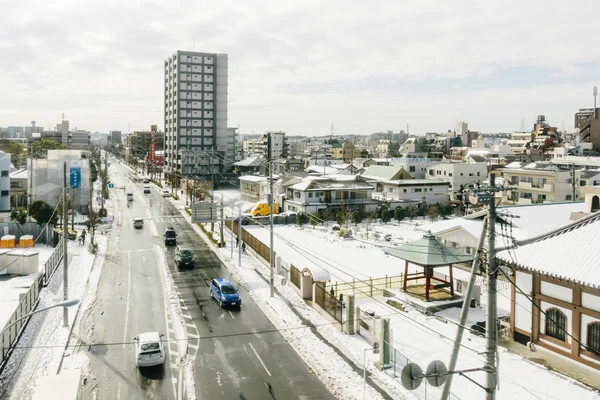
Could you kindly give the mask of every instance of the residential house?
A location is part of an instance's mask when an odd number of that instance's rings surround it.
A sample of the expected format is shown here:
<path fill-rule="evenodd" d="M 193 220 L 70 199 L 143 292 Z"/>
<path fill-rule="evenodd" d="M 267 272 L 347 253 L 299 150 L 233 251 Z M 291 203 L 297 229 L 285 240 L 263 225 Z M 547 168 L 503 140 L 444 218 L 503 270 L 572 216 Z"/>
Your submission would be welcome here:
<path fill-rule="evenodd" d="M 426 179 L 445 179 L 450 183 L 449 188 L 450 201 L 462 200 L 463 192 L 468 189 L 473 188 L 478 185 L 487 178 L 487 162 L 477 162 L 470 158 L 465 161 L 458 162 L 450 161 L 445 161 L 434 165 L 428 168 Z"/>
<path fill-rule="evenodd" d="M 365 168 L 369 167 L 373 165 L 388 166 L 390 165 L 390 160 L 386 158 L 357 158 L 353 160 L 352 161 L 352 165 L 353 165 L 359 169 Z"/>
<path fill-rule="evenodd" d="M 304 159 L 305 163 L 305 168 L 313 166 L 328 166 L 342 164 L 345 162 L 341 159 L 333 158 L 329 155 L 314 155 L 310 157 Z"/>
<path fill-rule="evenodd" d="M 366 181 L 371 184 L 376 192 L 381 192 L 382 190 L 381 182 L 386 181 L 399 180 L 412 179 L 412 177 L 403 167 L 372 165 L 364 170 L 360 175 Z"/>
<path fill-rule="evenodd" d="M 351 164 L 346 163 L 344 164 L 337 164 L 331 165 L 331 167 L 338 170 L 338 174 L 356 174 L 359 170 L 358 168 Z"/>
<path fill-rule="evenodd" d="M 253 174 L 262 172 L 266 171 L 266 161 L 263 156 L 257 155 L 252 155 L 240 161 L 233 163 L 234 168 L 241 174 Z"/>
<path fill-rule="evenodd" d="M 391 157 L 396 156 L 399 150 L 399 145 L 397 142 L 385 139 L 383 139 L 378 141 L 375 152 L 377 157 L 382 158 Z"/>
<path fill-rule="evenodd" d="M 580 187 L 589 186 L 600 186 L 600 170 L 584 170 L 582 171 L 581 171 L 579 183 Z"/>
<path fill-rule="evenodd" d="M 581 170 L 564 169 L 550 163 L 544 162 L 536 162 L 532 163 L 522 162 L 512 162 L 499 170 L 509 186 L 513 188 L 510 195 L 509 200 L 516 204 L 523 204 L 553 202 L 571 201 L 579 199 L 579 183 L 581 175 Z"/>
<path fill-rule="evenodd" d="M 596 369 L 600 371 L 600 273 L 596 263 L 600 256 L 600 249 L 597 244 L 600 240 L 600 213 L 594 212 L 571 224 L 530 239 L 517 242 L 516 248 L 497 252 L 500 268 L 509 270 L 515 283 L 511 288 L 510 334 L 513 339 L 523 344 L 530 344 L 531 348 L 538 346 Z M 589 187 L 586 196 L 586 204 L 600 201 L 600 188 Z"/>
<path fill-rule="evenodd" d="M 332 166 L 312 166 L 305 168 L 304 172 L 310 176 L 320 176 L 339 175 L 337 174 L 344 175 L 350 175 L 350 171 L 337 169 Z"/>
<path fill-rule="evenodd" d="M 446 205 L 449 199 L 448 192 L 449 181 L 441 179 L 400 179 L 396 180 L 387 180 L 380 183 L 382 189 L 380 199 L 387 201 L 395 201 L 411 203 L 424 204 L 428 206 L 437 204 Z"/>
<path fill-rule="evenodd" d="M 434 160 L 429 158 L 423 157 L 404 157 L 400 158 L 395 158 L 390 160 L 389 163 L 390 166 L 401 167 L 408 171 L 413 178 L 418 179 L 425 179 L 428 168 L 439 163 L 439 160 Z"/>
<path fill-rule="evenodd" d="M 305 169 L 305 164 L 304 160 L 300 159 L 292 158 L 283 158 L 278 160 L 277 159 L 275 173 L 281 173 L 286 171 L 297 172 L 303 172 Z"/>
<path fill-rule="evenodd" d="M 337 176 L 317 177 L 308 177 L 299 182 L 287 187 L 286 192 L 285 211 L 308 213 L 316 213 L 322 210 L 329 208 L 335 211 L 345 207 L 352 209 L 364 208 L 365 212 L 374 212 L 377 208 L 377 201 L 373 200 L 371 195 L 373 190 L 372 186 L 359 176 L 355 175 L 335 175 Z"/>
<path fill-rule="evenodd" d="M 28 171 L 26 167 L 22 169 L 16 170 L 10 173 L 10 205 L 11 209 L 22 208 L 28 208 L 28 201 L 27 197 L 28 191 Z"/>
<path fill-rule="evenodd" d="M 268 185 L 268 178 L 263 176 L 248 175 L 244 175 L 239 177 L 239 182 L 240 200 L 250 202 L 266 201 L 263 196 L 264 192 L 261 187 Z"/>
<path fill-rule="evenodd" d="M 342 143 L 337 143 L 333 144 L 331 157 L 341 159 L 345 162 L 351 162 L 351 160 L 355 158 L 368 157 L 368 153 L 367 149 L 355 147 L 351 142 L 346 141 Z"/>

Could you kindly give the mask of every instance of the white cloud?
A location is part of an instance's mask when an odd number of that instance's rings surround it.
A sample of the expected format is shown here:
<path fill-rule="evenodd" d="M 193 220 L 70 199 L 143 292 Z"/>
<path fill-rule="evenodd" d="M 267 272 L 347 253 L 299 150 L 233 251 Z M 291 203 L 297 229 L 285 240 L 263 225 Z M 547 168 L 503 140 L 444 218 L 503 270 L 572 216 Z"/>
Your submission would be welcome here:
<path fill-rule="evenodd" d="M 3 28 L 0 34 L 0 89 L 0 126 L 23 124 L 34 118 L 45 126 L 58 121 L 62 112 L 76 124 L 95 130 L 142 128 L 154 123 L 162 126 L 163 60 L 177 49 L 186 50 L 193 44 L 197 51 L 229 53 L 230 64 L 230 125 L 240 124 L 244 132 L 282 129 L 295 134 L 328 133 L 332 122 L 344 133 L 364 133 L 387 128 L 401 129 L 409 121 L 413 132 L 440 131 L 452 126 L 457 118 L 468 120 L 473 129 L 496 131 L 518 129 L 521 118 L 532 119 L 541 112 L 559 126 L 562 119 L 571 122 L 574 111 L 588 102 L 593 82 L 600 74 L 588 66 L 600 62 L 600 49 L 592 44 L 600 14 L 598 1 L 581 0 L 575 4 L 564 1 L 418 1 L 277 1 L 215 2 L 184 0 L 164 1 L 34 1 L 2 2 Z M 487 89 L 485 80 L 519 68 L 547 69 L 550 81 L 531 84 L 515 75 L 513 82 L 505 77 L 506 88 Z M 395 93 L 396 85 L 384 91 L 387 82 L 406 83 L 406 90 Z M 482 81 L 482 88 L 470 91 L 465 83 L 477 78 Z M 430 95 L 437 82 L 446 82 L 448 89 Z M 361 91 L 347 89 L 361 83 Z"/>

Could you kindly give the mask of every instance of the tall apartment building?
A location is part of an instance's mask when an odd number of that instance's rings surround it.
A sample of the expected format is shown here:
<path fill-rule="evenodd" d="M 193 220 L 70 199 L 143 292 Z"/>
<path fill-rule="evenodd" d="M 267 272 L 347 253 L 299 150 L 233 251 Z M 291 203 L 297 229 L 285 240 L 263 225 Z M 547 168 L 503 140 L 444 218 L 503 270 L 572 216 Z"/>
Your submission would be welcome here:
<path fill-rule="evenodd" d="M 178 51 L 165 61 L 164 67 L 165 85 L 165 169 L 167 173 L 189 176 L 208 176 L 211 172 L 211 165 L 214 165 L 214 171 L 223 173 L 234 160 L 229 160 L 228 148 L 234 141 L 228 137 L 235 133 L 227 128 L 228 96 L 228 58 L 227 54 Z"/>
<path fill-rule="evenodd" d="M 150 131 L 135 131 L 126 137 L 126 141 L 127 155 L 140 159 L 146 156 L 150 151 L 150 145 L 155 144 L 155 150 L 162 150 L 165 145 L 165 135 L 163 132 L 159 132 L 156 125 L 151 125 Z"/>
<path fill-rule="evenodd" d="M 108 139 L 111 144 L 116 145 L 121 145 L 122 143 L 122 132 L 120 131 L 110 131 Z"/>

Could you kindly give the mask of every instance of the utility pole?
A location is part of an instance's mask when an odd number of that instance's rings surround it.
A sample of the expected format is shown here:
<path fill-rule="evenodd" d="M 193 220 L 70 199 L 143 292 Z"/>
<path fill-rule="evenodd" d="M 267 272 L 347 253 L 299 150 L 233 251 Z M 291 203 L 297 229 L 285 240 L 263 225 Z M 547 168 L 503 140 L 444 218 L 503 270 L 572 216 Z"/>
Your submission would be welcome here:
<path fill-rule="evenodd" d="M 490 186 L 488 212 L 488 249 L 487 288 L 487 307 L 486 330 L 486 360 L 484 364 L 487 370 L 486 374 L 487 400 L 495 400 L 497 381 L 497 338 L 497 272 L 495 260 L 495 220 L 496 216 L 495 203 L 495 173 L 490 173 Z"/>
<path fill-rule="evenodd" d="M 272 148 L 272 132 L 268 132 L 268 139 L 269 181 L 270 191 L 269 198 L 270 220 L 270 297 L 274 297 L 274 253 L 273 248 L 274 244 L 273 225 L 273 202 L 273 171 Z"/>
<path fill-rule="evenodd" d="M 90 148 L 89 165 L 89 209 L 88 213 L 89 217 L 88 219 L 90 222 L 90 227 L 91 227 L 92 220 L 93 206 L 92 200 L 93 202 L 93 187 L 92 172 L 91 174 L 92 168 L 92 152 Z M 90 232 L 90 239 L 93 246 L 94 241 L 94 237 L 93 237 Z"/>
<path fill-rule="evenodd" d="M 570 166 L 572 166 L 571 172 L 572 190 L 572 201 L 577 201 L 576 198 L 576 190 L 575 175 L 576 177 L 575 170 L 575 165 L 574 163 Z"/>
<path fill-rule="evenodd" d="M 220 246 L 218 247 L 224 247 L 225 244 L 224 239 L 224 206 L 223 195 L 221 195 L 221 207 L 220 214 L 221 218 L 220 225 Z"/>
<path fill-rule="evenodd" d="M 33 164 L 34 160 L 33 155 L 33 141 L 31 141 L 30 146 L 30 155 L 29 176 L 29 193 L 28 198 L 29 200 L 27 205 L 28 207 L 28 219 L 30 223 L 31 221 L 30 209 L 31 205 L 33 192 L 32 194 L 33 182 Z"/>
<path fill-rule="evenodd" d="M 211 169 L 211 180 L 212 192 L 210 198 L 211 196 L 211 203 L 214 203 L 214 161 L 212 157 L 210 157 Z M 211 222 L 211 232 L 214 232 L 214 222 Z"/>
<path fill-rule="evenodd" d="M 67 202 L 67 161 L 63 161 L 63 166 L 64 177 L 63 188 L 63 235 L 62 239 L 63 243 L 63 299 L 65 302 L 68 298 L 68 248 L 67 241 L 68 237 Z M 68 308 L 64 306 L 63 311 L 63 326 L 68 327 Z"/>
<path fill-rule="evenodd" d="M 238 268 L 242 267 L 241 266 L 242 252 L 242 218 L 241 205 L 238 205 L 238 240 Z"/>

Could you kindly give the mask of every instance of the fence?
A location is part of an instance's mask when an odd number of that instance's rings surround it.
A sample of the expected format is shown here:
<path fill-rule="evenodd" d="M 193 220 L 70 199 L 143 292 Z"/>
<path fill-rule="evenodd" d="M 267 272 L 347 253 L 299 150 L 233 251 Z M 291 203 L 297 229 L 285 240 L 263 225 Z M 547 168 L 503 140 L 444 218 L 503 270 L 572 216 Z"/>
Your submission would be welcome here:
<path fill-rule="evenodd" d="M 43 281 L 43 285 L 47 286 L 50 279 L 54 273 L 56 269 L 60 264 L 63 259 L 64 252 L 64 248 L 63 241 L 59 240 L 57 245 L 54 249 L 51 255 L 45 263 L 44 268 L 42 274 L 44 278 Z"/>
<path fill-rule="evenodd" d="M 290 270 L 290 280 L 299 290 L 301 286 L 301 274 L 299 270 L 295 267 L 294 267 L 292 263 Z"/>
<path fill-rule="evenodd" d="M 379 278 L 370 278 L 367 280 L 354 280 L 351 282 L 337 282 L 333 284 L 334 291 L 337 295 L 342 294 L 346 296 L 350 294 L 354 294 L 356 299 L 377 296 L 384 297 L 384 289 L 391 288 L 402 288 L 403 282 L 403 274 L 399 275 L 393 276 L 387 276 Z"/>
<path fill-rule="evenodd" d="M 314 284 L 315 292 L 314 298 L 315 302 L 335 320 L 341 324 L 343 324 L 343 312 L 344 306 L 343 302 L 336 298 L 334 294 L 327 292 L 326 288 L 324 283 L 319 282 Z"/>
<path fill-rule="evenodd" d="M 390 361 L 391 367 L 385 371 L 394 378 L 400 380 L 402 370 L 408 363 L 416 363 L 412 361 L 398 350 L 394 348 L 392 344 L 384 341 L 384 347 L 390 350 Z M 435 387 L 428 384 L 427 380 L 423 379 L 420 385 L 417 389 L 409 391 L 417 398 L 425 400 L 432 399 L 436 400 L 440 398 L 443 389 L 443 385 L 439 387 Z M 451 392 L 450 391 L 448 399 L 452 400 L 459 400 L 461 399 Z M 426 372 L 427 365 L 419 365 L 422 370 Z"/>
<path fill-rule="evenodd" d="M 378 333 L 378 329 L 379 317 L 371 314 L 357 307 L 357 318 L 358 320 L 357 333 L 365 338 L 374 349 L 378 351 L 378 345 L 375 345 L 375 343 L 379 343 Z"/>
<path fill-rule="evenodd" d="M 30 313 L 37 305 L 39 297 L 39 294 L 44 285 L 44 274 L 39 274 L 25 295 L 22 296 L 14 313 L 13 313 L 5 326 L 8 326 L 16 321 L 20 318 Z M 6 361 L 12 350 L 12 346 L 17 342 L 21 333 L 21 329 L 27 324 L 28 319 L 24 319 L 16 323 L 1 334 L 3 335 L 0 338 L 1 351 L 0 364 L 0 372 L 3 368 Z"/>
<path fill-rule="evenodd" d="M 34 310 L 38 302 L 40 292 L 43 287 L 47 286 L 52 276 L 63 259 L 63 242 L 60 240 L 51 255 L 45 263 L 44 268 L 33 283 L 28 291 L 22 296 L 16 309 L 7 322 L 5 326 L 9 326 L 10 324 Z M 0 362 L 0 372 L 3 368 L 6 361 L 12 350 L 12 346 L 18 341 L 22 328 L 27 325 L 28 319 L 24 319 L 15 324 L 4 332 L 0 338 L 1 353 Z"/>
<path fill-rule="evenodd" d="M 48 225 L 46 231 L 44 231 L 44 226 L 40 225 L 35 222 L 27 222 L 22 225 L 12 221 L 3 221 L 1 224 L 3 229 L 0 233 L 0 236 L 5 235 L 14 235 L 18 244 L 21 236 L 26 235 L 32 235 L 36 243 L 40 243 L 52 245 L 52 239 L 54 230 L 52 225 Z"/>
<path fill-rule="evenodd" d="M 250 233 L 242 228 L 242 241 L 251 248 L 261 257 L 267 262 L 270 262 L 270 249 L 268 245 L 264 244 Z M 238 224 L 234 221 L 226 220 L 225 224 L 236 236 L 238 231 Z M 276 252 L 273 253 L 274 259 L 276 259 Z"/>

